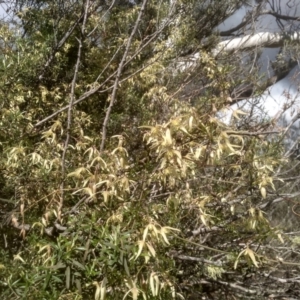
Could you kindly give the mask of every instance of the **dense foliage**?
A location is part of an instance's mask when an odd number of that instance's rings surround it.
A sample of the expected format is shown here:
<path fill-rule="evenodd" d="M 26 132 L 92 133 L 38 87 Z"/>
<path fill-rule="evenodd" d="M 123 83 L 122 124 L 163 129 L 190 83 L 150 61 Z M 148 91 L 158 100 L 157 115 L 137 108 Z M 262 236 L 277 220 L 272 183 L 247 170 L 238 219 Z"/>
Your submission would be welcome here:
<path fill-rule="evenodd" d="M 241 66 L 233 56 L 213 57 L 210 51 L 219 40 L 213 29 L 244 2 L 239 0 L 225 1 L 87 1 L 16 1 L 14 11 L 17 18 L 14 24 L 2 23 L 0 27 L 1 66 L 0 71 L 1 119 L 0 123 L 1 167 L 0 180 L 1 236 L 0 293 L 2 299 L 197 299 L 205 296 L 217 299 L 233 299 L 233 295 L 245 299 L 265 299 L 269 296 L 297 293 L 294 281 L 278 281 L 279 277 L 292 277 L 299 267 L 290 256 L 281 257 L 279 250 L 284 247 L 297 256 L 298 239 L 285 234 L 274 219 L 270 220 L 266 209 L 276 197 L 276 188 L 283 186 L 277 171 L 287 165 L 282 139 L 273 120 L 254 111 L 235 110 L 229 123 L 221 123 L 219 113 L 233 102 L 232 90 L 246 82 L 257 82 L 259 75 L 247 72 L 253 65 Z M 200 58 L 190 63 L 187 57 L 197 50 Z M 258 85 L 254 92 L 258 95 L 263 91 Z M 273 271 L 285 273 L 274 276 Z"/>

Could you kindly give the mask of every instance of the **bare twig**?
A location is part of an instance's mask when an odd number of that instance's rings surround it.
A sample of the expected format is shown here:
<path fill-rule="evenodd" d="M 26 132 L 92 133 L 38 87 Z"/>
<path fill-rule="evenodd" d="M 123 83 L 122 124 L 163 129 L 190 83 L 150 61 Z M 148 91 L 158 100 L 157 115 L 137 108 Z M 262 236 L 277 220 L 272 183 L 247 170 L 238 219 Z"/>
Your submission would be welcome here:
<path fill-rule="evenodd" d="M 110 6 L 102 16 L 100 20 L 99 19 L 99 23 L 91 30 L 91 32 L 87 34 L 87 37 L 90 37 L 97 28 L 101 22 L 111 10 L 114 7 L 116 0 L 113 0 Z"/>
<path fill-rule="evenodd" d="M 77 55 L 77 59 L 73 78 L 71 88 L 70 100 L 68 108 L 67 123 L 66 138 L 63 151 L 62 158 L 61 166 L 62 168 L 62 182 L 60 188 L 61 193 L 61 197 L 58 212 L 58 218 L 60 218 L 64 200 L 64 191 L 65 169 L 65 161 L 67 149 L 69 144 L 71 127 L 72 123 L 72 109 L 75 98 L 75 89 L 78 76 L 79 67 L 81 59 L 82 47 L 82 40 L 80 39 L 77 41 L 79 42 L 79 46 Z M 82 37 L 84 34 L 85 28 L 89 6 L 89 0 L 87 0 L 85 5 L 85 9 L 83 22 L 82 27 Z"/>
<path fill-rule="evenodd" d="M 104 148 L 106 138 L 107 130 L 107 126 L 109 121 L 112 108 L 115 102 L 119 83 L 121 74 L 125 63 L 127 58 L 128 53 L 132 43 L 133 38 L 136 33 L 143 14 L 148 0 L 144 0 L 142 5 L 134 27 L 128 40 L 127 43 L 125 50 L 117 71 L 116 78 L 114 84 L 113 90 L 111 96 L 110 103 L 107 110 L 103 124 L 102 129 L 102 138 L 100 148 L 100 152 L 102 152 Z"/>
<path fill-rule="evenodd" d="M 258 292 L 257 290 L 251 289 L 244 287 L 241 286 L 234 283 L 226 282 L 218 280 L 216 282 L 225 286 L 232 287 L 230 288 L 236 289 L 248 294 L 257 294 Z"/>
<path fill-rule="evenodd" d="M 239 135 L 252 136 L 268 135 L 271 134 L 278 134 L 282 132 L 280 131 L 271 131 L 259 132 L 255 132 L 239 131 L 226 131 L 227 134 Z"/>
<path fill-rule="evenodd" d="M 194 257 L 185 255 L 178 255 L 170 253 L 172 257 L 179 258 L 177 259 L 184 260 L 193 261 L 205 263 L 213 265 L 220 267 L 222 266 L 222 264 L 221 262 L 213 261 L 208 260 L 203 258 L 198 257 Z"/>
<path fill-rule="evenodd" d="M 272 279 L 281 283 L 300 283 L 300 277 L 290 278 L 280 278 L 264 273 L 264 276 L 268 278 Z"/>
<path fill-rule="evenodd" d="M 298 197 L 300 194 L 300 192 L 295 192 L 297 193 L 289 194 L 280 194 L 278 195 L 279 197 L 273 200 L 270 200 L 259 205 L 258 207 L 261 209 L 263 209 L 272 204 L 273 204 L 284 201 L 289 200 L 293 198 Z"/>
<path fill-rule="evenodd" d="M 288 21 L 286 20 L 300 21 L 300 17 L 296 17 L 285 15 L 280 14 L 275 12 L 275 11 L 270 10 L 266 10 L 261 12 L 261 15 L 266 15 L 268 14 L 273 16 L 278 19 Z"/>

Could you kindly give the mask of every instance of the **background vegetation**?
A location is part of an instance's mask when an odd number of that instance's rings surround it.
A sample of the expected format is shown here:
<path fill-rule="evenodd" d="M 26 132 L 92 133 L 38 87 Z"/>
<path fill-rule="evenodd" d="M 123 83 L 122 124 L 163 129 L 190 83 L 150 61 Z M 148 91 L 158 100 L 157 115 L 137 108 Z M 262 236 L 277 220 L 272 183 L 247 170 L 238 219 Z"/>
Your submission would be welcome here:
<path fill-rule="evenodd" d="M 247 1 L 200 1 L 192 0 L 170 1 L 60 1 L 20 1 L 13 2 L 10 7 L 14 22 L 2 22 L 0 26 L 0 151 L 0 195 L 1 227 L 0 294 L 2 299 L 223 299 L 270 299 L 299 296 L 299 239 L 296 232 L 299 213 L 297 198 L 298 165 L 284 147 L 285 130 L 278 125 L 277 120 L 262 113 L 256 101 L 249 110 L 234 110 L 230 122 L 222 123 L 219 113 L 244 97 L 245 86 L 251 86 L 249 97 L 259 96 L 270 81 L 260 74 L 258 62 L 251 64 L 254 51 L 238 55 L 222 54 L 216 57 L 210 53 L 220 40 L 214 28 Z M 293 103 L 286 101 L 284 110 Z"/>

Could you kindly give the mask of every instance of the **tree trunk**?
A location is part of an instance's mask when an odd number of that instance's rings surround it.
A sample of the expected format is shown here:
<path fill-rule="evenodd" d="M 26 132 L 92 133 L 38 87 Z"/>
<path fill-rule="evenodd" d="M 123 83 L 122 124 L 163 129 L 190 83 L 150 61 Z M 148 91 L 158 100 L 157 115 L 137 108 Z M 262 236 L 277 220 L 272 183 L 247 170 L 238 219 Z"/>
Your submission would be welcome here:
<path fill-rule="evenodd" d="M 300 42 L 300 32 L 286 33 L 277 33 L 265 32 L 261 32 L 256 34 L 251 35 L 247 35 L 243 37 L 237 38 L 233 38 L 233 39 L 220 42 L 217 46 L 213 51 L 213 55 L 216 56 L 224 52 L 230 53 L 235 51 L 240 50 L 255 48 L 259 47 L 272 48 L 282 47 L 286 41 L 291 41 Z"/>

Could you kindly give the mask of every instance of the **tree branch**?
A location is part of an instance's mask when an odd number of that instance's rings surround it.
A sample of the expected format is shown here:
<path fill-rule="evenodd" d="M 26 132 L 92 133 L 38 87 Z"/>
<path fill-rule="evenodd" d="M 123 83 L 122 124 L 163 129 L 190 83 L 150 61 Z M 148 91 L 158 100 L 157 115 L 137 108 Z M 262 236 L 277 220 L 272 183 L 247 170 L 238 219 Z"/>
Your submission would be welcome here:
<path fill-rule="evenodd" d="M 58 219 L 60 219 L 62 209 L 64 200 L 64 192 L 65 170 L 65 160 L 66 154 L 68 147 L 70 138 L 70 134 L 72 122 L 72 109 L 75 98 L 75 92 L 76 84 L 78 76 L 80 61 L 81 61 L 82 47 L 82 40 L 78 40 L 79 46 L 77 55 L 77 59 L 73 78 L 71 88 L 70 101 L 68 106 L 67 123 L 66 138 L 63 151 L 61 164 L 62 170 L 62 180 L 60 188 L 61 193 L 61 197 L 59 206 L 58 211 Z M 84 34 L 85 28 L 89 6 L 89 0 L 86 0 L 82 29 L 81 28 L 82 37 Z"/>
<path fill-rule="evenodd" d="M 121 74 L 125 63 L 127 58 L 128 53 L 134 36 L 138 28 L 138 26 L 141 20 L 148 0 L 144 0 L 142 5 L 134 27 L 129 38 L 122 58 L 117 71 L 116 78 L 114 84 L 109 106 L 106 113 L 102 128 L 102 138 L 100 148 L 100 152 L 102 152 L 104 148 L 106 137 L 107 131 L 107 127 L 112 109 L 113 106 L 115 101 Z"/>
<path fill-rule="evenodd" d="M 222 263 L 220 262 L 211 261 L 209 260 L 197 257 L 195 257 L 184 255 L 179 255 L 170 253 L 171 256 L 175 258 L 177 258 L 181 260 L 184 260 L 193 261 L 205 263 L 220 267 L 222 266 Z"/>
<path fill-rule="evenodd" d="M 265 10 L 267 11 L 263 11 L 262 10 L 261 15 L 265 15 L 268 14 L 273 16 L 277 18 L 282 20 L 286 20 L 287 22 L 287 20 L 300 21 L 300 17 L 294 17 L 286 15 L 279 14 L 271 10 Z"/>
<path fill-rule="evenodd" d="M 231 287 L 231 288 L 240 290 L 241 291 L 244 293 L 251 294 L 257 294 L 258 292 L 259 291 L 243 287 L 234 283 L 226 282 L 218 280 L 216 282 L 225 286 Z"/>

